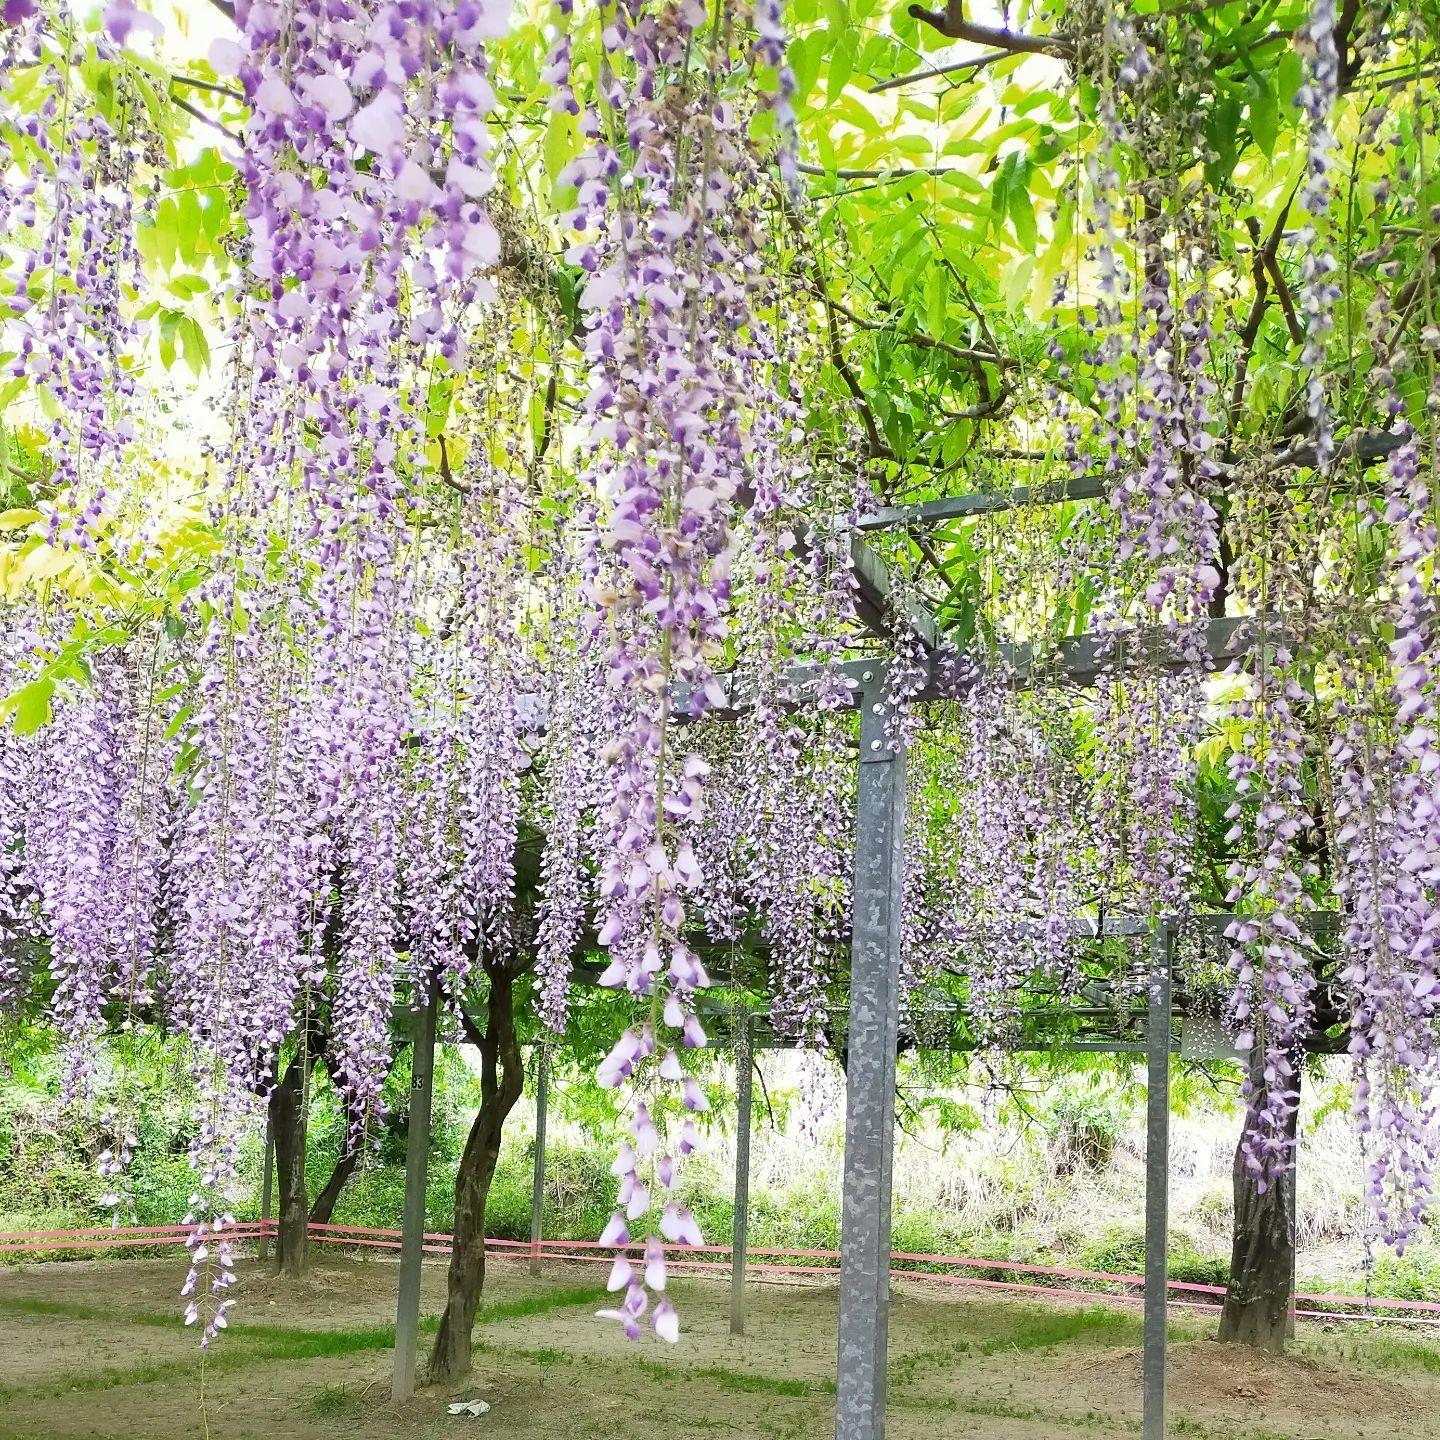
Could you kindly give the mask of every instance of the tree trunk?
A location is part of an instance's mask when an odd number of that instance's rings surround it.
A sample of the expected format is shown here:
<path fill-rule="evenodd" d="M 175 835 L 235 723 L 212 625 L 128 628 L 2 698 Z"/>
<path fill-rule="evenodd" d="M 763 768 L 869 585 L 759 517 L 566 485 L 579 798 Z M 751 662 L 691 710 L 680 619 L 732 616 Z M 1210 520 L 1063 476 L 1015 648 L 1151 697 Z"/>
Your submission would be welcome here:
<path fill-rule="evenodd" d="M 1277 1354 L 1284 1350 L 1293 1295 L 1294 1271 L 1294 1237 L 1291 1231 L 1289 1189 L 1293 1183 L 1294 1169 L 1260 1193 L 1237 1145 L 1233 1174 L 1235 1208 L 1231 1267 L 1217 1339 L 1239 1343 Z M 1294 1157 L 1301 1068 L 1297 1061 L 1294 1076 L 1296 1103 L 1287 1125 Z M 1252 1084 L 1263 1084 L 1263 1078 L 1252 1074 Z"/>
<path fill-rule="evenodd" d="M 483 1287 L 485 1267 L 484 1241 L 486 1207 L 499 1153 L 504 1123 L 523 1091 L 523 1064 L 514 1021 L 514 974 L 502 965 L 486 967 L 490 980 L 489 1012 L 484 1034 L 465 1016 L 466 1035 L 480 1048 L 481 1062 L 481 1105 L 470 1132 L 455 1179 L 454 1236 L 447 1285 L 447 1299 L 431 1358 L 430 1375 L 433 1382 L 451 1382 L 467 1376 L 472 1367 L 472 1330 Z"/>
<path fill-rule="evenodd" d="M 333 1216 L 335 1205 L 342 1190 L 358 1164 L 359 1149 L 357 1145 L 340 1154 L 330 1176 L 310 1207 L 309 1222 L 322 1225 L 329 1224 Z"/>
<path fill-rule="evenodd" d="M 305 1267 L 308 1215 L 305 1170 L 307 1131 L 307 1087 L 305 1082 L 310 1066 L 298 1055 L 290 1063 L 269 1096 L 269 1114 L 274 1142 L 278 1197 L 278 1220 L 276 1244 L 277 1272 L 293 1277 L 300 1275 Z"/>

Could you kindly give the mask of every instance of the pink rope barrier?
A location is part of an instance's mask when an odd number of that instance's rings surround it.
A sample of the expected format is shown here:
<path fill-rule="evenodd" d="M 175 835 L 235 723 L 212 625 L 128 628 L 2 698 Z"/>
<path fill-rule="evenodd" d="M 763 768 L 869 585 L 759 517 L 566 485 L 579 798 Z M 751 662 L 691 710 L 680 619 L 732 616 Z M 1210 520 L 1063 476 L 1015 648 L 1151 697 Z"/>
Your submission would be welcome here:
<path fill-rule="evenodd" d="M 197 1228 L 192 1226 L 99 1228 L 81 1230 L 29 1232 L 0 1232 L 0 1252 L 18 1252 L 81 1251 L 185 1244 Z M 217 1238 L 229 1241 L 257 1239 L 274 1232 L 253 1221 L 226 1228 Z"/>
<path fill-rule="evenodd" d="M 1134 1304 L 1142 1299 L 1142 1276 L 974 1257 L 893 1251 L 892 1263 L 949 1267 L 947 1271 L 918 1271 L 892 1267 L 892 1276 L 924 1278 L 946 1284 L 1068 1299 Z M 22 1232 L 0 1232 L 0 1253 L 101 1250 L 186 1243 L 195 1226 L 96 1227 Z M 1295 1296 L 1297 1318 L 1333 1321 L 1382 1320 L 1389 1324 L 1440 1325 L 1440 1303 L 1396 1298 L 1300 1293 Z M 777 1277 L 838 1275 L 839 1250 L 808 1248 L 755 1247 L 748 1250 L 750 1272 Z M 486 1249 L 499 1255 L 530 1256 L 581 1263 L 609 1264 L 614 1250 L 593 1240 L 568 1239 L 514 1240 L 487 1236 Z M 401 1249 L 402 1232 L 396 1228 L 311 1223 L 307 1230 L 315 1242 L 391 1251 Z M 683 1255 L 672 1252 L 670 1263 L 677 1272 L 708 1273 L 730 1270 L 729 1246 L 686 1247 Z M 1213 1311 L 1227 1293 L 1224 1286 L 1170 1280 L 1168 1304 L 1175 1307 Z M 1107 1292 L 983 1277 L 954 1271 L 989 1270 L 1071 1281 L 1083 1280 L 1120 1288 Z M 240 1223 L 224 1231 L 225 1239 L 244 1240 L 273 1237 L 279 1232 L 276 1220 Z M 422 1253 L 448 1255 L 454 1238 L 448 1232 L 424 1232 Z M 829 1261 L 825 1264 L 780 1263 L 800 1261 Z"/>

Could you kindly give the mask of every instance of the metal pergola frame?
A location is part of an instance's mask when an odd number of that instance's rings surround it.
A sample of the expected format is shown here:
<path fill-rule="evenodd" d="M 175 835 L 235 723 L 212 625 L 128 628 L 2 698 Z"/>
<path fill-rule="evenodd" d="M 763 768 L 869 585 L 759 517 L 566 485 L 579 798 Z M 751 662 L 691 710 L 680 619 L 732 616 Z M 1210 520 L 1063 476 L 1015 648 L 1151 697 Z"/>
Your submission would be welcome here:
<path fill-rule="evenodd" d="M 894 1110 L 901 1001 L 899 979 L 906 753 L 885 735 L 887 660 L 872 657 L 841 664 L 860 718 L 851 952 L 835 1440 L 885 1440 Z M 1143 1440 L 1163 1440 L 1172 928 L 1166 921 L 1153 930 L 1149 981 L 1145 1314 Z M 392 1395 L 400 1401 L 412 1394 L 418 1329 L 426 1157 L 436 1007 L 432 993 L 425 1006 L 415 1054 Z M 1048 650 L 1021 644 L 1000 647 L 1000 657 L 1023 687 L 1039 675 L 1077 685 L 1092 684 L 1109 669 L 1142 661 L 1173 666 L 1165 635 L 1127 640 L 1124 657 L 1115 657 L 1110 636 L 1072 636 Z M 898 507 L 861 520 L 861 529 L 879 529 L 1022 503 L 1091 498 L 1089 483 L 1059 493 L 955 498 L 932 506 Z M 888 568 L 858 533 L 850 546 L 859 595 L 856 615 L 877 638 L 887 638 L 893 607 Z M 1255 619 L 1215 619 L 1206 628 L 1206 651 L 1215 670 L 1252 649 Z M 935 659 L 941 632 L 932 615 L 910 602 L 903 621 L 923 640 L 929 675 L 914 699 L 946 697 Z M 722 677 L 728 701 L 717 718 L 733 718 L 752 707 L 742 675 Z M 742 1326 L 743 1227 L 739 1222 L 733 1263 L 732 1326 Z M 822 671 L 802 665 L 788 674 L 793 705 L 805 706 Z M 543 1188 L 543 1144 L 537 1144 L 536 1199 Z M 1287 628 L 1271 617 L 1264 626 L 1271 633 Z M 748 1163 L 748 1110 L 745 1106 L 744 1154 Z M 737 1162 L 737 1202 L 742 1168 Z"/>
<path fill-rule="evenodd" d="M 841 1338 L 836 1365 L 849 1408 L 842 1411 L 837 1383 L 837 1435 L 883 1435 L 890 1282 L 890 1231 L 894 1101 L 899 1047 L 897 994 L 894 1027 L 866 1038 L 859 1051 L 871 1064 L 862 1075 L 855 1069 L 856 1037 L 850 1034 L 849 1092 L 863 1083 L 865 1104 L 847 1103 L 844 1197 L 842 1215 Z M 1139 1044 L 1114 1026 L 1108 1038 L 1061 1041 L 1066 1050 L 1147 1054 L 1143 1387 L 1143 1440 L 1156 1440 L 1164 1434 L 1168 1210 L 1169 1064 L 1174 1051 L 1172 965 L 1177 928 L 1167 920 L 1158 926 L 1130 917 L 1109 917 L 1104 923 L 1077 922 L 1074 933 L 1097 940 L 1123 937 L 1148 939 L 1144 1011 L 1125 1010 L 1124 1021 L 1145 1015 L 1145 1040 Z M 407 1148 L 405 1206 L 391 1398 L 401 1402 L 413 1392 L 418 1345 L 420 1285 L 431 1088 L 437 1013 L 433 993 L 417 1016 Z M 737 1083 L 736 1154 L 729 1304 L 731 1334 L 744 1334 L 753 1065 L 756 1051 L 796 1048 L 793 1040 L 758 1029 L 751 1010 L 717 1001 L 703 1007 L 706 1013 L 731 1019 Z M 540 1275 L 549 1087 L 549 1047 L 537 1046 L 535 1147 L 533 1159 L 529 1273 Z M 874 1026 L 891 1023 L 885 1006 L 865 1003 Z M 889 1064 L 875 1065 L 877 1044 L 888 1044 Z M 1035 1039 L 1010 1048 L 1049 1049 L 1051 1044 Z M 870 1430 L 841 1428 L 847 1419 L 851 1425 L 871 1425 Z M 873 1102 L 884 1092 L 883 1114 Z M 953 1043 L 920 1048 L 959 1048 Z"/>

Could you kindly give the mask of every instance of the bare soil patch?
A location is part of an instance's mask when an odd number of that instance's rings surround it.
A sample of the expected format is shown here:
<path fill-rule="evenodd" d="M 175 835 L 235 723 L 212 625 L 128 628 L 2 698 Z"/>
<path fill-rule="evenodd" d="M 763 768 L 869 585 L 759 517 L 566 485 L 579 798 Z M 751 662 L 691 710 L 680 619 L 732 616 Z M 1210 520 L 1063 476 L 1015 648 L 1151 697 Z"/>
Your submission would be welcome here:
<path fill-rule="evenodd" d="M 1398 1379 L 1352 1365 L 1329 1364 L 1306 1355 L 1268 1355 L 1246 1347 L 1202 1339 L 1171 1346 L 1167 1366 L 1167 1402 L 1173 1414 L 1234 1423 L 1279 1434 L 1370 1436 L 1421 1436 L 1432 1431 L 1433 1422 L 1414 1415 L 1415 1404 L 1435 1405 L 1438 1392 L 1433 1377 L 1423 1374 Z M 1128 1346 L 1062 1358 L 1046 1388 L 1069 1386 L 1072 1403 L 1090 1407 L 1114 1406 L 1117 1396 L 1139 1396 L 1142 1352 Z M 1139 1416 L 1138 1400 L 1125 1408 L 1128 1414 Z"/>

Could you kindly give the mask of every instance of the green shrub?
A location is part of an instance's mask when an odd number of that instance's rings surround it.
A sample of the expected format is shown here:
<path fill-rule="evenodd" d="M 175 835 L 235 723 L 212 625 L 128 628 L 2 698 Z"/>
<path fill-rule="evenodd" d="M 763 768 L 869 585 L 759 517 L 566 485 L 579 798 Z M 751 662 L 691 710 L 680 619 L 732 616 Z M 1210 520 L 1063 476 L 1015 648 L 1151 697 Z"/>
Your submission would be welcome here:
<path fill-rule="evenodd" d="M 1143 1275 L 1145 1264 L 1145 1239 L 1143 1230 L 1128 1228 L 1112 1228 L 1095 1241 L 1081 1248 L 1078 1259 L 1081 1268 L 1116 1274 Z M 1167 1262 L 1169 1278 L 1187 1283 L 1224 1286 L 1228 1282 L 1229 1264 L 1227 1258 L 1202 1253 L 1190 1237 L 1172 1232 L 1169 1238 Z"/>
<path fill-rule="evenodd" d="M 1372 1294 L 1388 1298 L 1433 1301 L 1440 1300 L 1440 1248 L 1423 1243 L 1398 1257 L 1388 1252 L 1381 1252 L 1376 1258 L 1370 1290 Z"/>
<path fill-rule="evenodd" d="M 1099 1097 L 1067 1095 L 1052 1107 L 1050 1117 L 1051 1149 L 1057 1171 L 1061 1175 L 1099 1171 L 1111 1163 L 1124 1119 Z"/>
<path fill-rule="evenodd" d="M 1138 1274 L 1143 1272 L 1145 1259 L 1145 1240 L 1143 1231 L 1131 1228 L 1111 1228 L 1082 1248 L 1078 1254 L 1079 1267 L 1114 1274 Z"/>
<path fill-rule="evenodd" d="M 1223 1287 L 1229 1283 L 1229 1261 L 1221 1257 L 1204 1255 L 1195 1250 L 1172 1247 L 1168 1260 L 1169 1275 L 1172 1280 L 1193 1284 L 1213 1285 Z"/>

